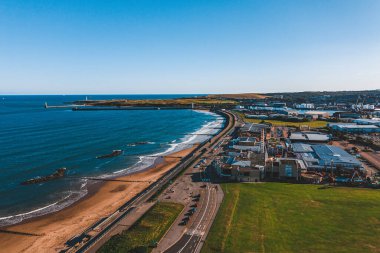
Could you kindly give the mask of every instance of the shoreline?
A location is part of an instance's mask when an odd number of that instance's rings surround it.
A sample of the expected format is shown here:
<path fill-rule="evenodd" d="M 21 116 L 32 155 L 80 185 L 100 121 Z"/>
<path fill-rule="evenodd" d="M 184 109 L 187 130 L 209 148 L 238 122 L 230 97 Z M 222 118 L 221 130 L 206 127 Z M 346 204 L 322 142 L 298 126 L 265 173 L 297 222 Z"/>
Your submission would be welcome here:
<path fill-rule="evenodd" d="M 140 161 L 130 167 L 126 168 L 99 176 L 99 178 L 108 179 L 115 179 L 137 173 L 146 171 L 153 167 L 158 162 L 162 162 L 164 156 L 169 155 L 188 148 L 189 146 L 204 141 L 196 139 L 199 138 L 192 134 L 203 133 L 208 133 L 214 129 L 209 127 L 215 124 L 224 124 L 217 118 L 221 115 L 205 110 L 195 110 L 199 113 L 212 114 L 215 116 L 215 120 L 202 125 L 201 128 L 191 133 L 185 138 L 180 140 L 180 142 L 169 143 L 169 147 L 165 150 L 149 155 L 140 155 Z M 44 206 L 22 213 L 14 214 L 8 217 L 2 217 L 0 220 L 0 230 L 16 225 L 21 224 L 52 214 L 59 212 L 89 197 L 97 192 L 98 188 L 102 186 L 106 181 L 86 180 L 84 188 L 85 193 L 78 197 L 70 198 L 66 200 L 59 200 L 58 202 Z M 163 156 L 153 158 L 149 156 Z M 6 218 L 5 221 L 1 221 L 4 218 Z M 82 189 L 78 190 L 82 192 Z M 7 221 L 8 218 L 11 221 Z"/>
<path fill-rule="evenodd" d="M 0 228 L 0 243 L 2 246 L 2 251 L 11 252 L 53 252 L 60 251 L 66 248 L 66 243 L 76 236 L 81 234 L 100 220 L 115 212 L 118 208 L 148 187 L 152 183 L 156 181 L 171 169 L 178 165 L 182 161 L 174 156 L 185 157 L 198 147 L 203 144 L 206 140 L 197 140 L 190 134 L 189 139 L 182 140 L 182 142 L 174 144 L 174 147 L 154 155 L 162 155 L 162 158 L 158 158 L 154 159 L 152 164 L 138 170 L 127 171 L 107 178 L 135 181 L 150 181 L 148 182 L 131 182 L 109 181 L 92 182 L 87 185 L 87 194 L 75 202 L 67 206 L 60 210 L 29 218 L 15 224 L 4 226 Z M 204 131 L 215 134 L 221 131 L 219 130 L 215 131 L 212 124 L 220 124 L 221 128 L 225 123 L 225 118 L 221 121 L 218 117 L 224 117 L 220 114 L 207 111 L 202 111 L 199 113 L 211 113 L 216 115 L 215 120 L 204 125 L 194 133 L 201 133 Z"/>
<path fill-rule="evenodd" d="M 116 211 L 120 206 L 150 185 L 148 182 L 123 182 L 108 181 L 104 182 L 95 183 L 89 187 L 88 192 L 85 196 L 71 205 L 64 208 L 58 211 L 27 219 L 19 223 L 1 228 L 0 232 L 0 243 L 2 246 L 2 250 L 9 252 L 31 252 L 36 251 L 52 252 L 59 251 L 65 248 L 65 243 L 73 237 L 87 229 L 100 219 Z M 133 172 L 127 175 L 117 176 L 114 179 L 125 180 L 155 181 L 172 168 L 181 162 L 179 159 L 164 156 L 164 160 L 139 171 Z M 183 157 L 192 152 L 198 146 L 193 144 L 193 147 L 170 154 Z"/>

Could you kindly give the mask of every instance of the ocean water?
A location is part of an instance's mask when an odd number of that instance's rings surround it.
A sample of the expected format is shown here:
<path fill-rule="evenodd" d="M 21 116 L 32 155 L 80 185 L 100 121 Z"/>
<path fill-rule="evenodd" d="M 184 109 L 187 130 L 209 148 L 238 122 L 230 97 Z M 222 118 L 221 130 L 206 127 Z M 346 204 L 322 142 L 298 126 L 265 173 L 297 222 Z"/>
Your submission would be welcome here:
<path fill-rule="evenodd" d="M 203 142 L 209 136 L 201 135 L 193 135 L 193 133 L 216 133 L 223 123 L 223 118 L 213 113 L 187 110 L 87 111 L 73 111 L 67 108 L 53 109 L 43 109 L 45 101 L 50 105 L 59 105 L 65 102 L 86 99 L 82 96 L 0 96 L 0 226 L 10 225 L 26 219 L 62 209 L 78 200 L 87 194 L 87 190 L 91 182 L 77 177 L 107 177 L 118 176 L 146 168 L 157 159 L 148 155 L 165 154 L 189 147 L 193 143 Z M 32 178 L 51 174 L 61 167 L 67 167 L 66 177 L 39 184 L 23 185 L 19 183 Z M 91 99 L 110 99 L 114 98 L 141 99 L 184 97 L 184 95 L 152 95 L 148 96 L 138 95 L 100 95 L 87 97 Z M 116 149 L 123 149 L 123 155 L 106 159 L 96 159 L 96 156 L 110 153 Z M 136 142 L 145 142 L 136 146 Z"/>

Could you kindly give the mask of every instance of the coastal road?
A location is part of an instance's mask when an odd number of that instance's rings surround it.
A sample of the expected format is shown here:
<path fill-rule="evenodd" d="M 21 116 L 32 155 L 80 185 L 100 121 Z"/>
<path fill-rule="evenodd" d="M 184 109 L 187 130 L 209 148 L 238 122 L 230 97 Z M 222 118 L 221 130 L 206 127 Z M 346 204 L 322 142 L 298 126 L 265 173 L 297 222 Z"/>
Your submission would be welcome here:
<path fill-rule="evenodd" d="M 196 166 L 188 169 L 183 177 L 176 180 L 179 183 L 173 187 L 175 193 L 167 193 L 172 195 L 171 199 L 177 199 L 178 203 L 182 201 L 174 196 L 185 196 L 190 191 L 195 192 L 201 188 L 201 198 L 196 211 L 196 217 L 192 217 L 186 227 L 178 225 L 184 216 L 181 214 L 173 225 L 159 243 L 157 248 L 153 250 L 153 253 L 168 253 L 185 252 L 190 253 L 194 252 L 198 253 L 201 249 L 221 203 L 223 199 L 223 192 L 218 184 L 211 183 L 210 177 L 212 174 L 209 170 L 209 165 L 221 151 L 220 147 L 223 142 L 228 141 L 230 134 L 234 129 L 241 124 L 232 113 L 230 116 L 230 125 L 222 135 L 214 142 L 209 145 L 206 152 L 202 156 L 204 170 Z M 194 203 L 187 203 L 185 209 L 187 210 Z M 196 173 L 200 177 L 195 177 Z M 186 188 L 185 185 L 191 186 Z M 190 177 L 185 175 L 192 175 Z"/>
<path fill-rule="evenodd" d="M 201 242 L 204 238 L 206 236 L 207 232 L 211 225 L 217 210 L 218 206 L 216 187 L 211 185 L 212 184 L 207 184 L 206 191 L 202 205 L 196 218 L 194 222 L 188 231 L 173 245 L 164 252 L 169 253 L 188 253 L 199 252 L 201 248 Z"/>

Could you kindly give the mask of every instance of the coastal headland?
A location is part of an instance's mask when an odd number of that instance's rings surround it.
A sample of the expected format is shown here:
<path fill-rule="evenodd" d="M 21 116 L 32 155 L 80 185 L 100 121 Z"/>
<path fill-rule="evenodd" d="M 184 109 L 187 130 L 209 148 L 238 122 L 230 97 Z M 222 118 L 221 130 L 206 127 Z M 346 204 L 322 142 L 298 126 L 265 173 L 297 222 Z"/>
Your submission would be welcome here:
<path fill-rule="evenodd" d="M 221 107 L 226 108 L 230 108 L 236 105 L 236 101 L 228 98 L 220 97 L 214 97 L 205 96 L 201 97 L 182 98 L 168 99 L 123 99 L 101 100 L 85 100 L 75 101 L 72 103 L 79 106 L 96 107 L 109 107 L 117 109 L 117 107 L 132 108 L 146 108 L 179 109 L 204 109 L 219 108 Z"/>

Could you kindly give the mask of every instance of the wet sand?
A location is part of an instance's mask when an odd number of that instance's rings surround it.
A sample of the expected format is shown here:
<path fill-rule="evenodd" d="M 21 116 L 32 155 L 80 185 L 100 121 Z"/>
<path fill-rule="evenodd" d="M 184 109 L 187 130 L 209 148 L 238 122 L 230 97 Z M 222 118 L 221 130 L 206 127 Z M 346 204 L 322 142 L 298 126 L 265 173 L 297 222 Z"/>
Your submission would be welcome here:
<path fill-rule="evenodd" d="M 149 186 L 150 182 L 132 182 L 108 181 L 95 189 L 93 189 L 91 194 L 74 204 L 60 211 L 27 221 L 23 223 L 0 229 L 0 252 L 57 252 L 64 248 L 65 242 L 74 236 L 81 233 L 100 219 L 114 212 L 119 207 L 138 193 Z M 129 175 L 117 178 L 121 180 L 155 181 L 165 173 L 179 163 L 179 159 L 175 158 L 165 157 L 163 162 L 154 166 L 149 169 Z M 195 147 L 171 154 L 171 156 L 184 156 L 190 153 Z"/>

